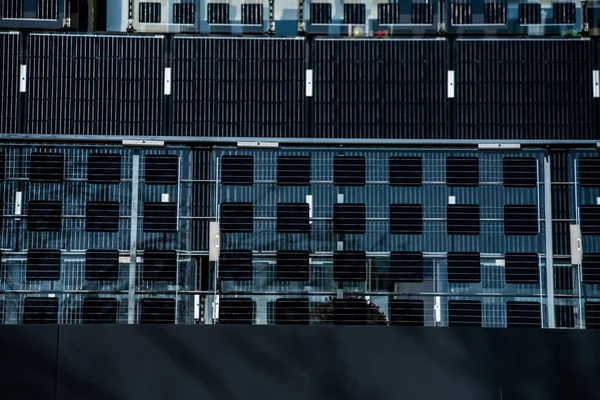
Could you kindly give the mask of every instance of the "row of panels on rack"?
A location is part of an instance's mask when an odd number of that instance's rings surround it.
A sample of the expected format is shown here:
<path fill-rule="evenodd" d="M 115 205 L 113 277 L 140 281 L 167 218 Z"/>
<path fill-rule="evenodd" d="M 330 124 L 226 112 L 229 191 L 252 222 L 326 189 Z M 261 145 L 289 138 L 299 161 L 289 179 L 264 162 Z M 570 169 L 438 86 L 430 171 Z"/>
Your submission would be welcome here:
<path fill-rule="evenodd" d="M 132 241 L 141 249 L 172 250 L 206 250 L 207 242 L 206 235 L 208 208 L 201 205 L 208 203 L 209 188 L 206 180 L 209 169 L 207 152 L 174 147 L 167 149 L 138 149 L 110 146 L 90 146 L 2 145 L 0 149 L 0 207 L 2 219 L 2 234 L 0 238 L 0 249 L 19 251 L 26 249 L 59 249 L 83 251 L 89 249 L 122 250 L 129 249 Z"/>
<path fill-rule="evenodd" d="M 594 56 L 597 49 L 591 39 L 461 39 L 451 43 L 444 39 L 319 39 L 285 38 L 241 38 L 176 36 L 169 41 L 161 36 L 130 35 L 31 34 L 27 37 L 6 33 L 0 35 L 3 47 L 2 83 L 0 133 L 13 134 L 156 138 L 184 137 L 210 141 L 254 139 L 329 141 L 333 140 L 376 141 L 410 139 L 418 141 L 470 140 L 547 141 L 599 140 L 596 125 L 600 88 Z"/>
<path fill-rule="evenodd" d="M 392 298 L 352 296 L 341 298 L 319 296 L 305 297 L 287 296 L 276 299 L 264 296 L 240 297 L 221 297 L 217 312 L 194 313 L 190 296 L 179 296 L 179 300 L 169 296 L 151 298 L 138 296 L 136 300 L 134 323 L 147 324 L 191 324 L 195 323 L 307 325 L 362 325 L 487 327 L 530 328 L 548 327 L 547 305 L 539 299 L 523 299 L 439 298 L 418 297 L 406 298 Z M 128 301 L 122 296 L 67 295 L 49 296 L 14 295 L 0 299 L 0 324 L 111 324 L 128 322 Z M 584 302 L 582 310 L 570 303 L 555 305 L 556 328 L 577 328 L 600 329 L 600 302 Z"/>

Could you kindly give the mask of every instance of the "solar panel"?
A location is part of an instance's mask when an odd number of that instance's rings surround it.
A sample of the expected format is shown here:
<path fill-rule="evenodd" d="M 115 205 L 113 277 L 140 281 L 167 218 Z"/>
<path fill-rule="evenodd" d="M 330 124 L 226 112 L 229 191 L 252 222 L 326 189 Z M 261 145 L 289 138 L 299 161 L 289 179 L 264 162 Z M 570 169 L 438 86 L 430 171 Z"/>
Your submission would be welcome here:
<path fill-rule="evenodd" d="M 263 6 L 261 3 L 251 4 L 247 3 L 241 5 L 241 23 L 244 25 L 262 25 L 263 21 Z"/>
<path fill-rule="evenodd" d="M 0 153 L 0 182 L 4 181 L 5 179 L 5 162 L 6 156 L 5 158 L 5 153 L 1 152 Z"/>
<path fill-rule="evenodd" d="M 419 157 L 390 157 L 389 162 L 389 177 L 391 186 L 402 186 L 417 187 L 422 185 L 422 159 Z M 390 6 L 399 6 L 396 4 L 379 4 L 379 6 L 385 5 Z"/>
<path fill-rule="evenodd" d="M 121 156 L 118 154 L 90 154 L 88 157 L 88 172 L 87 177 L 88 183 L 98 184 L 100 183 L 104 184 L 109 183 L 119 183 L 121 176 Z"/>
<path fill-rule="evenodd" d="M 481 281 L 481 269 L 480 254 L 475 252 L 448 252 L 447 256 L 448 270 L 448 282 L 455 283 L 477 283 Z"/>
<path fill-rule="evenodd" d="M 83 299 L 82 316 L 82 320 L 83 324 L 116 324 L 117 320 L 118 302 L 116 298 L 109 298 L 87 297 Z"/>
<path fill-rule="evenodd" d="M 207 22 L 210 24 L 230 24 L 230 12 L 228 3 L 207 3 Z"/>
<path fill-rule="evenodd" d="M 62 214 L 62 201 L 30 201 L 28 204 L 28 220 L 27 227 L 28 231 L 44 231 L 57 232 L 61 230 Z"/>
<path fill-rule="evenodd" d="M 255 308 L 254 301 L 249 298 L 223 298 L 220 300 L 219 311 L 219 324 L 244 324 L 251 325 L 254 320 Z"/>
<path fill-rule="evenodd" d="M 277 299 L 275 304 L 276 324 L 281 325 L 309 325 L 310 321 L 309 303 L 308 299 L 290 298 L 285 298 L 281 299 Z"/>
<path fill-rule="evenodd" d="M 26 297 L 24 303 L 23 324 L 58 324 L 58 298 L 28 297 Z"/>
<path fill-rule="evenodd" d="M 60 153 L 32 153 L 31 156 L 29 176 L 30 181 L 37 182 L 62 182 L 64 170 L 64 154 Z"/>
<path fill-rule="evenodd" d="M 140 23 L 161 23 L 161 3 L 157 2 L 140 2 L 139 5 L 139 19 L 138 17 Z"/>
<path fill-rule="evenodd" d="M 177 232 L 177 204 L 173 202 L 146 202 L 144 205 L 144 232 Z"/>
<path fill-rule="evenodd" d="M 390 204 L 390 232 L 393 234 L 423 234 L 423 208 L 421 204 Z"/>
<path fill-rule="evenodd" d="M 575 3 L 571 2 L 552 2 L 553 12 L 553 22 L 556 24 L 561 24 L 565 25 L 574 24 L 576 20 L 576 7 Z"/>
<path fill-rule="evenodd" d="M 249 186 L 253 185 L 254 175 L 254 158 L 251 156 L 222 156 L 221 179 L 221 185 L 232 185 Z"/>
<path fill-rule="evenodd" d="M 196 5 L 193 3 L 174 3 L 173 6 L 173 24 L 194 24 L 196 19 L 195 13 L 195 9 Z"/>
<path fill-rule="evenodd" d="M 528 188 L 536 187 L 537 181 L 537 161 L 535 158 L 525 157 L 505 157 L 503 160 L 503 185 L 506 187 L 530 187 Z"/>
<path fill-rule="evenodd" d="M 61 261 L 61 251 L 57 249 L 31 249 L 27 251 L 26 281 L 57 281 L 60 279 Z"/>
<path fill-rule="evenodd" d="M 91 249 L 86 251 L 85 278 L 86 280 L 95 281 L 115 281 L 118 279 L 119 257 L 119 250 L 105 250 Z"/>
<path fill-rule="evenodd" d="M 38 0 L 36 3 L 36 18 L 39 19 L 49 20 L 58 18 L 58 0 Z"/>
<path fill-rule="evenodd" d="M 399 252 L 393 251 L 390 256 L 390 262 L 389 271 L 386 277 L 387 280 L 398 282 L 423 282 L 423 252 Z"/>
<path fill-rule="evenodd" d="M 174 324 L 176 319 L 175 308 L 175 300 L 166 298 L 145 298 L 141 300 L 141 309 L 140 324 Z"/>
<path fill-rule="evenodd" d="M 243 281 L 252 279 L 252 250 L 225 250 L 220 252 L 219 263 L 219 279 L 224 280 Z"/>
<path fill-rule="evenodd" d="M 541 5 L 536 3 L 520 3 L 518 9 L 519 20 L 519 24 L 524 25 L 532 25 L 541 23 Z"/>
<path fill-rule="evenodd" d="M 433 4 L 429 3 L 419 2 L 413 2 L 411 5 L 411 24 L 424 24 L 429 25 L 433 24 Z"/>
<path fill-rule="evenodd" d="M 477 157 L 446 157 L 446 184 L 450 187 L 475 187 L 479 185 L 479 161 Z"/>
<path fill-rule="evenodd" d="M 390 301 L 390 325 L 395 326 L 424 326 L 424 302 L 421 300 L 401 300 L 395 299 Z"/>
<path fill-rule="evenodd" d="M 600 284 L 600 253 L 584 253 L 582 260 L 582 281 L 586 283 L 595 284 Z"/>
<path fill-rule="evenodd" d="M 175 250 L 144 250 L 143 259 L 143 279 L 149 281 L 177 281 L 177 254 Z"/>
<path fill-rule="evenodd" d="M 585 302 L 585 317 L 586 329 L 600 329 L 600 302 Z"/>
<path fill-rule="evenodd" d="M 388 24 L 400 24 L 400 4 L 384 3 L 380 3 L 376 6 L 378 6 L 378 23 L 387 25 Z"/>
<path fill-rule="evenodd" d="M 88 201 L 86 204 L 86 231 L 91 232 L 117 232 L 119 229 L 119 202 L 92 202 Z"/>
<path fill-rule="evenodd" d="M 365 204 L 347 203 L 342 204 L 338 203 L 334 205 L 334 232 L 337 234 L 364 234 L 366 231 L 366 208 Z"/>
<path fill-rule="evenodd" d="M 448 303 L 448 316 L 449 326 L 454 327 L 482 327 L 482 310 L 480 301 L 460 300 L 450 300 Z"/>
<path fill-rule="evenodd" d="M 179 157 L 174 155 L 148 155 L 145 159 L 145 184 L 175 185 L 178 183 L 179 167 Z"/>
<path fill-rule="evenodd" d="M 507 24 L 507 3 L 495 1 L 484 4 L 484 24 Z"/>
<path fill-rule="evenodd" d="M 366 325 L 368 318 L 368 305 L 364 299 L 340 299 L 338 298 L 333 300 L 333 320 L 335 325 Z"/>
<path fill-rule="evenodd" d="M 277 280 L 304 281 L 309 281 L 309 251 L 285 250 L 278 250 L 276 255 L 277 265 L 276 276 Z"/>
<path fill-rule="evenodd" d="M 505 235 L 528 235 L 533 236 L 538 234 L 538 210 L 536 205 L 504 205 L 504 229 Z"/>
<path fill-rule="evenodd" d="M 573 286 L 572 269 L 571 264 L 565 264 L 561 265 L 555 263 L 553 272 L 554 274 L 554 285 L 555 293 L 571 294 L 573 290 Z"/>
<path fill-rule="evenodd" d="M 350 3 L 346 3 L 342 6 L 344 6 L 344 23 L 349 24 L 364 24 L 366 21 L 366 8 L 365 4 Z"/>
<path fill-rule="evenodd" d="M 311 24 L 332 24 L 332 3 L 318 3 L 310 2 L 310 8 Z"/>
<path fill-rule="evenodd" d="M 555 323 L 557 328 L 575 328 L 575 318 L 574 307 L 571 305 L 555 305 Z"/>
<path fill-rule="evenodd" d="M 480 206 L 476 204 L 449 204 L 447 207 L 447 233 L 450 235 L 480 235 Z"/>
<path fill-rule="evenodd" d="M 537 253 L 505 253 L 505 281 L 509 284 L 535 284 L 539 283 L 539 266 L 538 268 L 539 258 Z"/>
<path fill-rule="evenodd" d="M 582 187 L 593 187 L 600 188 L 600 157 L 596 157 L 592 158 L 585 157 L 579 159 L 578 171 L 579 175 L 579 185 Z"/>
<path fill-rule="evenodd" d="M 581 205 L 580 208 L 580 214 L 581 230 L 583 235 L 600 235 L 600 205 Z"/>
<path fill-rule="evenodd" d="M 249 233 L 253 231 L 253 203 L 222 203 L 220 206 L 220 230 L 225 233 L 230 232 L 244 232 Z"/>
<path fill-rule="evenodd" d="M 279 203 L 277 206 L 277 233 L 310 233 L 309 214 L 309 205 L 306 203 Z"/>
<path fill-rule="evenodd" d="M 472 3 L 460 2 L 462 3 L 455 3 L 451 5 L 451 20 L 453 25 L 465 25 L 473 23 L 472 16 Z"/>
<path fill-rule="evenodd" d="M 365 170 L 366 166 L 364 157 L 345 156 L 336 156 L 334 159 L 334 185 L 339 186 L 364 186 L 366 182 L 366 172 Z"/>
<path fill-rule="evenodd" d="M 366 253 L 362 251 L 334 251 L 333 257 L 334 277 L 334 281 L 355 281 L 360 282 L 366 280 Z"/>
<path fill-rule="evenodd" d="M 310 158 L 307 156 L 279 156 L 277 163 L 277 184 L 283 186 L 308 186 L 310 181 Z"/>
<path fill-rule="evenodd" d="M 541 311 L 539 302 L 522 302 L 510 301 L 506 303 L 507 315 L 507 327 L 512 328 L 522 328 L 524 327 L 541 328 Z"/>

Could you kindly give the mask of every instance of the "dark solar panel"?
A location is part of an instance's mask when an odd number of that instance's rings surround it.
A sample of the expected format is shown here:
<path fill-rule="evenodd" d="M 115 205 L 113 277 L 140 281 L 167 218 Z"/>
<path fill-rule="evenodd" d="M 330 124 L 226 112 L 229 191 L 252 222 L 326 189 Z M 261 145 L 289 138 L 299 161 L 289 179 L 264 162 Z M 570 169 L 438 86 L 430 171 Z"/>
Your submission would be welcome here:
<path fill-rule="evenodd" d="M 232 185 L 249 186 L 253 185 L 254 175 L 254 158 L 251 156 L 230 156 L 222 156 L 221 177 L 221 185 Z"/>
<path fill-rule="evenodd" d="M 175 300 L 166 298 L 145 298 L 141 300 L 141 309 L 140 324 L 174 324 L 176 316 L 175 311 Z"/>
<path fill-rule="evenodd" d="M 26 297 L 24 303 L 23 324 L 58 324 L 58 298 L 30 297 Z"/>
<path fill-rule="evenodd" d="M 276 312 L 276 324 L 295 325 L 309 325 L 310 321 L 309 303 L 308 299 L 288 298 L 277 299 L 275 304 Z"/>
<path fill-rule="evenodd" d="M 540 304 L 537 302 L 523 302 L 509 301 L 506 306 L 507 310 L 507 327 L 512 328 L 530 327 L 535 328 L 541 328 L 541 315 Z"/>
<path fill-rule="evenodd" d="M 480 206 L 476 204 L 449 204 L 447 207 L 447 233 L 450 235 L 480 235 Z"/>
<path fill-rule="evenodd" d="M 57 232 L 61 230 L 62 214 L 62 201 L 30 201 L 28 204 L 28 222 L 27 229 L 30 231 L 46 231 Z"/>
<path fill-rule="evenodd" d="M 144 232 L 177 232 L 177 204 L 173 202 L 146 202 L 144 205 Z"/>
<path fill-rule="evenodd" d="M 309 205 L 306 203 L 279 203 L 277 206 L 277 233 L 310 233 L 309 216 Z"/>
<path fill-rule="evenodd" d="M 26 279 L 29 281 L 57 281 L 60 279 L 61 261 L 61 251 L 57 249 L 56 250 L 46 249 L 27 250 L 27 260 Z"/>
<path fill-rule="evenodd" d="M 85 278 L 86 280 L 97 281 L 113 281 L 118 279 L 119 255 L 119 250 L 99 250 L 91 249 L 86 251 Z"/>
<path fill-rule="evenodd" d="M 579 159 L 578 171 L 579 175 L 579 185 L 583 187 L 593 187 L 600 188 L 600 157 L 588 158 L 587 157 Z"/>
<path fill-rule="evenodd" d="M 143 279 L 150 281 L 176 281 L 177 277 L 177 254 L 175 250 L 144 250 L 143 257 Z"/>
<path fill-rule="evenodd" d="M 145 159 L 145 183 L 148 184 L 175 185 L 178 183 L 179 169 L 179 157 L 175 155 L 148 155 Z"/>
<path fill-rule="evenodd" d="M 285 250 L 278 250 L 276 255 L 277 265 L 276 278 L 279 280 L 286 280 L 305 281 L 309 280 L 309 251 Z"/>
<path fill-rule="evenodd" d="M 308 186 L 310 181 L 310 158 L 307 156 L 278 156 L 277 173 L 277 184 L 283 186 Z"/>
<path fill-rule="evenodd" d="M 361 251 L 334 251 L 334 281 L 365 281 L 366 277 L 366 253 Z"/>
<path fill-rule="evenodd" d="M 393 234 L 423 234 L 423 206 L 420 204 L 390 204 L 390 232 Z"/>
<path fill-rule="evenodd" d="M 531 284 L 535 284 L 539 283 L 539 266 L 538 268 L 539 258 L 537 253 L 505 253 L 505 282 L 511 284 L 516 283 Z"/>
<path fill-rule="evenodd" d="M 390 157 L 389 162 L 389 177 L 391 186 L 422 186 L 422 159 L 419 157 Z M 379 6 L 385 5 L 388 6 L 399 6 L 396 4 L 379 4 Z"/>
<path fill-rule="evenodd" d="M 121 156 L 117 154 L 90 154 L 88 157 L 88 171 L 87 178 L 88 182 L 96 184 L 101 183 L 119 183 L 121 176 Z"/>
<path fill-rule="evenodd" d="M 252 250 L 225 250 L 220 252 L 219 263 L 219 279 L 224 280 L 252 280 Z"/>
<path fill-rule="evenodd" d="M 391 252 L 389 271 L 385 279 L 399 282 L 423 282 L 423 252 Z"/>
<path fill-rule="evenodd" d="M 424 326 L 424 302 L 421 300 L 400 300 L 396 299 L 390 301 L 390 324 L 393 326 Z"/>
<path fill-rule="evenodd" d="M 504 205 L 504 230 L 506 235 L 528 235 L 532 236 L 538 234 L 538 210 L 536 205 Z"/>
<path fill-rule="evenodd" d="M 115 324 L 117 320 L 118 301 L 114 298 L 108 298 L 88 297 L 83 300 L 82 313 L 82 320 L 83 324 Z"/>
<path fill-rule="evenodd" d="M 364 186 L 366 182 L 366 165 L 364 157 L 346 156 L 336 156 L 334 159 L 334 185 L 339 186 Z"/>
<path fill-rule="evenodd" d="M 32 153 L 31 158 L 29 176 L 30 181 L 41 182 L 62 182 L 64 170 L 64 154 L 60 153 Z"/>
<path fill-rule="evenodd" d="M 254 301 L 249 298 L 221 298 L 219 306 L 219 324 L 244 324 L 251 325 L 254 321 L 255 308 Z"/>
<path fill-rule="evenodd" d="M 117 232 L 119 229 L 119 202 L 87 202 L 86 207 L 86 231 L 91 232 Z"/>
<path fill-rule="evenodd" d="M 220 206 L 220 215 L 221 213 L 220 228 L 223 233 L 231 232 L 244 232 L 249 233 L 253 231 L 253 203 L 222 203 Z"/>
<path fill-rule="evenodd" d="M 446 157 L 446 185 L 452 187 L 471 187 L 479 185 L 479 161 L 477 157 Z"/>
<path fill-rule="evenodd" d="M 334 232 L 337 234 L 364 234 L 366 231 L 366 208 L 365 204 L 346 203 L 342 204 L 334 204 Z"/>
<path fill-rule="evenodd" d="M 581 205 L 580 208 L 580 213 L 581 231 L 583 235 L 600 235 L 600 205 Z"/>
<path fill-rule="evenodd" d="M 480 301 L 456 300 L 450 300 L 448 303 L 448 314 L 449 326 L 454 327 L 482 327 L 482 310 Z"/>
<path fill-rule="evenodd" d="M 503 183 L 505 187 L 530 187 L 528 188 L 536 187 L 537 181 L 537 161 L 535 158 L 523 157 L 505 157 L 503 160 Z"/>
<path fill-rule="evenodd" d="M 447 254 L 448 270 L 448 282 L 455 283 L 477 283 L 481 281 L 480 254 L 473 252 L 450 252 Z"/>

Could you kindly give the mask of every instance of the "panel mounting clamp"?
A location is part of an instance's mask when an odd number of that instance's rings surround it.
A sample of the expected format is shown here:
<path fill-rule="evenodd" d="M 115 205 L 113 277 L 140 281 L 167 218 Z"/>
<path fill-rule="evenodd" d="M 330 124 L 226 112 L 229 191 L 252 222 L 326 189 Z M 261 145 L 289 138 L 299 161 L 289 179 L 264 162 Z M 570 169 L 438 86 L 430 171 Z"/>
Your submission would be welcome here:
<path fill-rule="evenodd" d="M 171 70 L 170 66 L 165 68 L 164 77 L 164 95 L 171 95 Z"/>
<path fill-rule="evenodd" d="M 455 86 L 454 71 L 450 69 L 447 73 L 447 79 L 448 83 L 447 90 L 447 97 L 450 98 L 454 98 L 455 96 Z"/>
<path fill-rule="evenodd" d="M 600 70 L 594 70 L 593 73 L 593 97 L 596 98 L 600 98 Z"/>
<path fill-rule="evenodd" d="M 154 140 L 147 140 L 143 139 L 141 140 L 123 140 L 122 143 L 123 146 L 139 146 L 158 147 L 163 147 L 164 145 L 164 141 Z"/>
<path fill-rule="evenodd" d="M 313 70 L 311 69 L 307 69 L 306 72 L 306 97 L 312 97 L 313 95 Z"/>
<path fill-rule="evenodd" d="M 269 142 L 255 141 L 251 141 L 249 142 L 238 142 L 237 145 L 238 148 L 257 148 L 255 147 L 264 148 L 278 148 L 280 143 L 276 142 Z"/>
<path fill-rule="evenodd" d="M 478 149 L 481 150 L 520 150 L 522 146 L 518 143 L 485 143 L 483 144 L 478 144 Z"/>
<path fill-rule="evenodd" d="M 20 85 L 20 91 L 21 93 L 25 93 L 26 92 L 27 74 L 27 66 L 25 65 L 20 65 L 20 81 L 19 79 Z"/>

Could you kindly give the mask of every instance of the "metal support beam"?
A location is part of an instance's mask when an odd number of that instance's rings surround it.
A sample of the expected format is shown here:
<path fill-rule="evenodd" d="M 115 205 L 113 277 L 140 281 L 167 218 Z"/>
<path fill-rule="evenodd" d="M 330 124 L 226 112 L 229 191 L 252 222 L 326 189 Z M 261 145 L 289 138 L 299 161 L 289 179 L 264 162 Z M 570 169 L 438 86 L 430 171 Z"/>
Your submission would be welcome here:
<path fill-rule="evenodd" d="M 547 309 L 548 321 L 548 328 L 555 328 L 555 317 L 554 294 L 554 279 L 553 256 L 552 214 L 552 201 L 551 192 L 552 188 L 551 175 L 550 155 L 546 154 L 544 157 L 544 182 L 545 224 L 546 246 L 545 252 L 546 258 Z"/>
<path fill-rule="evenodd" d="M 130 242 L 130 262 L 129 277 L 128 300 L 128 324 L 135 324 L 136 306 L 135 297 L 136 287 L 137 253 L 137 238 L 138 216 L 139 182 L 139 176 L 140 158 L 139 154 L 134 154 L 132 164 L 132 175 L 131 198 L 131 219 Z"/>

